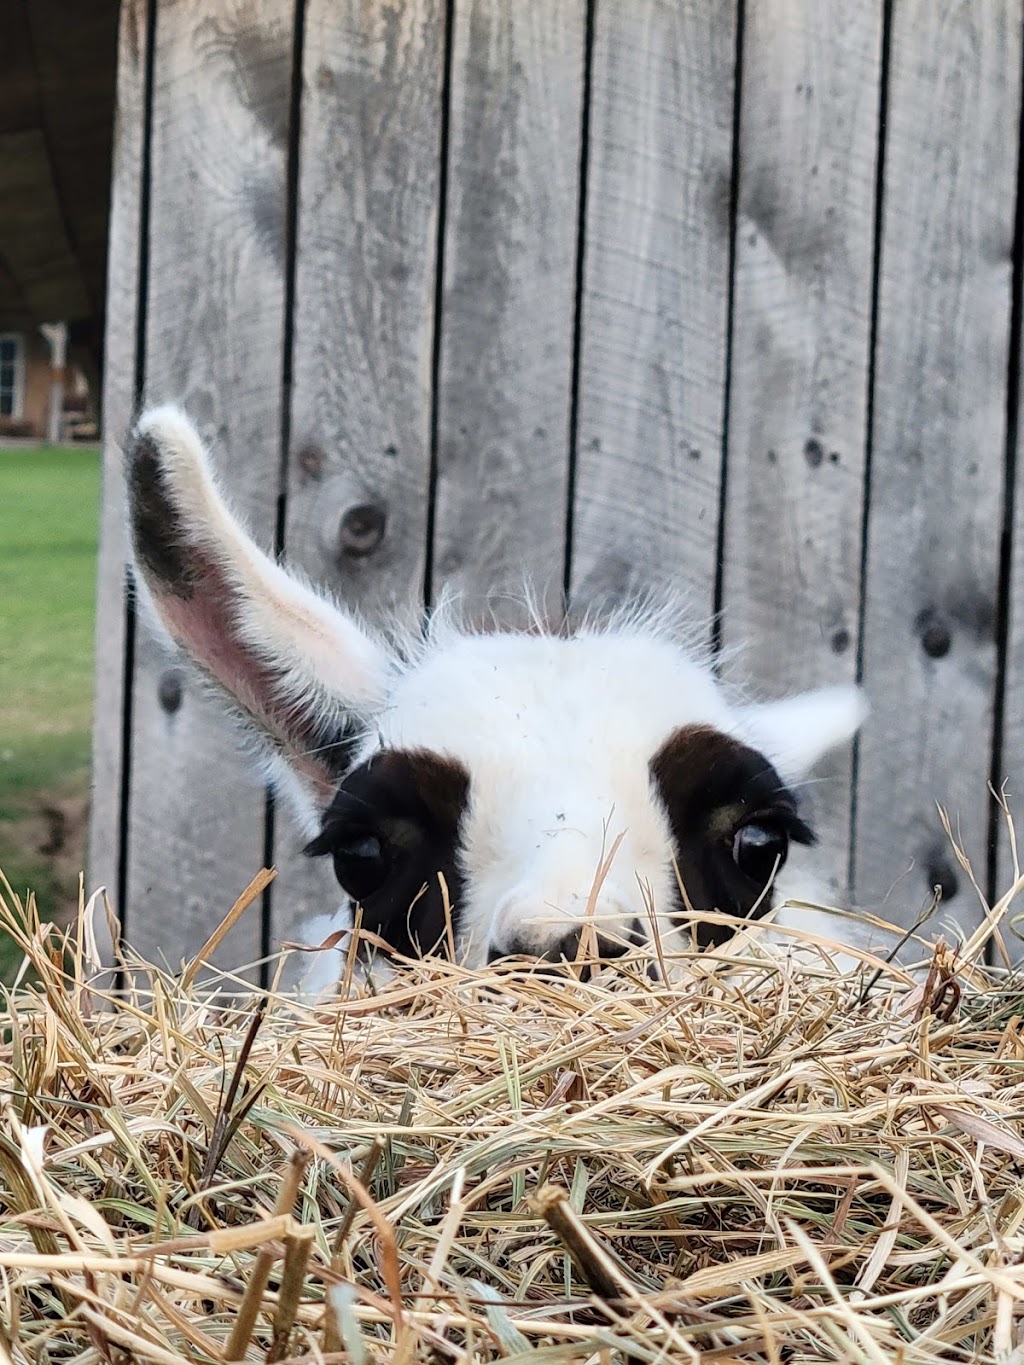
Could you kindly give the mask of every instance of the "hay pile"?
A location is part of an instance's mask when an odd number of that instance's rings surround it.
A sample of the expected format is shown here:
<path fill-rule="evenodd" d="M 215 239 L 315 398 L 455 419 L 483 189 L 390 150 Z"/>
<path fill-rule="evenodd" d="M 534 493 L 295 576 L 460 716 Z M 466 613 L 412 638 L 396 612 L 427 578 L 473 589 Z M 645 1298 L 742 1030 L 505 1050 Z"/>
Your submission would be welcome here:
<path fill-rule="evenodd" d="M 7 1000 L 0 1023 L 0 1362 L 324 1361 L 595 1361 L 1021 1361 L 1024 1357 L 1024 982 L 980 964 L 981 938 L 957 954 L 940 948 L 927 984 L 892 966 L 840 975 L 821 957 L 803 966 L 761 953 L 694 958 L 680 985 L 651 981 L 642 954 L 617 961 L 594 980 L 502 969 L 472 974 L 438 961 L 415 965 L 389 986 L 313 1009 L 273 992 L 242 1000 L 134 962 L 133 988 L 120 999 L 90 983 L 87 924 L 64 946 L 8 897 L 2 926 L 19 938 L 35 972 Z"/>

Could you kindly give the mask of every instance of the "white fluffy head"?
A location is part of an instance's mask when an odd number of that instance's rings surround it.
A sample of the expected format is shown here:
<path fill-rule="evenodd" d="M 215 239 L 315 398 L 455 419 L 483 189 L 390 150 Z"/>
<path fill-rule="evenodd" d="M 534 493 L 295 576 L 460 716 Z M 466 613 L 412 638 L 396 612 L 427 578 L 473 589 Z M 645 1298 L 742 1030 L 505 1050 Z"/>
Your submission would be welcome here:
<path fill-rule="evenodd" d="M 261 552 L 226 506 L 197 433 L 179 409 L 161 407 L 142 417 L 128 448 L 129 511 L 138 572 L 157 618 L 264 739 L 272 768 L 307 831 L 319 830 L 310 850 L 333 857 L 348 916 L 358 900 L 368 925 L 400 951 L 427 950 L 456 936 L 458 952 L 472 965 L 509 951 L 553 957 L 570 951 L 588 921 L 611 951 L 650 933 L 653 916 L 664 939 L 676 934 L 683 908 L 744 914 L 765 901 L 762 893 L 789 846 L 808 841 L 792 790 L 826 751 L 850 739 L 865 711 L 857 690 L 840 686 L 761 706 L 735 702 L 717 678 L 708 659 L 682 642 L 668 614 L 644 610 L 566 632 L 470 633 L 444 610 L 420 634 L 388 647 L 344 610 Z"/>

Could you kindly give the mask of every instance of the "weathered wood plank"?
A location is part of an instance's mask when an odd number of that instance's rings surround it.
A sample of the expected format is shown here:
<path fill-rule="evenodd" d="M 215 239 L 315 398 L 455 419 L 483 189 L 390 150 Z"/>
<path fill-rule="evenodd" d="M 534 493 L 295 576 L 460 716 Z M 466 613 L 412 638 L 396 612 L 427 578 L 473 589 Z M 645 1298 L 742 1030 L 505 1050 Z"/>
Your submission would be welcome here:
<path fill-rule="evenodd" d="M 586 26 L 586 0 L 526 0 L 512 7 L 499 0 L 472 0 L 456 7 L 453 41 L 447 208 L 441 336 L 437 493 L 434 544 L 434 587 L 448 583 L 472 601 L 493 588 L 521 589 L 525 571 L 540 590 L 562 589 L 572 378 L 580 149 Z"/>
<path fill-rule="evenodd" d="M 781 696 L 816 685 L 856 680 L 868 366 L 870 348 L 882 15 L 881 0 L 862 0 L 842 8 L 812 1 L 770 0 L 748 8 L 743 39 L 739 173 L 725 515 L 722 639 L 727 649 L 741 648 L 735 671 L 767 696 Z M 847 893 L 852 763 L 847 753 L 827 762 L 805 791 L 808 812 L 820 840 L 811 862 L 836 901 Z"/>
<path fill-rule="evenodd" d="M 1017 845 L 1016 868 L 1024 868 L 1024 448 L 1021 441 L 1021 420 L 1018 406 L 1016 440 L 1008 585 L 1006 650 L 1001 749 L 995 773 L 997 786 L 1004 790 L 1013 824 L 1013 841 L 1003 815 L 999 813 L 996 826 L 995 895 L 1000 896 L 1010 889 L 1015 879 L 1014 841 Z M 1017 962 L 1024 962 L 1024 902 L 1019 894 L 1010 911 L 1010 925 L 1003 928 L 1003 939 L 1009 955 Z M 1023 364 L 1018 377 L 1018 405 L 1024 390 L 1024 368 Z M 1024 307 L 1024 299 L 1017 298 L 1017 307 Z"/>
<path fill-rule="evenodd" d="M 115 118 L 109 234 L 103 410 L 104 430 L 101 525 L 97 589 L 92 776 L 87 889 L 105 886 L 113 904 L 117 899 L 120 860 L 122 779 L 122 740 L 126 635 L 125 566 L 129 552 L 125 533 L 120 441 L 129 424 L 135 399 L 147 19 L 148 0 L 128 0 L 121 6 L 117 71 L 117 109 Z"/>
<path fill-rule="evenodd" d="M 347 0 L 312 0 L 307 8 L 295 312 L 294 377 L 285 543 L 289 559 L 373 621 L 390 603 L 422 602 L 430 480 L 431 374 L 434 328 L 445 29 L 444 0 L 412 0 L 392 11 Z M 329 909 L 339 893 L 325 859 L 312 864 L 299 854 L 300 837 L 286 810 L 280 812 L 275 829 L 279 877 L 272 900 L 271 944 L 297 935 L 308 912 Z"/>
<path fill-rule="evenodd" d="M 979 875 L 984 878 L 995 665 L 995 632 L 1020 81 L 1021 6 L 937 3 L 933 0 L 897 0 L 893 12 L 886 150 L 863 653 L 864 679 L 874 712 L 863 735 L 858 773 L 854 881 L 858 901 L 900 923 L 912 922 L 936 883 L 947 886 L 941 916 L 971 927 L 977 920 L 976 898 L 955 863 L 936 816 L 935 802 L 945 806 Z"/>
<path fill-rule="evenodd" d="M 1004 790 L 1013 822 L 1013 832 L 1017 847 L 1017 866 L 1024 868 L 1024 489 L 1021 470 L 1024 466 L 1018 440 L 1009 586 L 1009 612 L 1004 702 L 1004 723 L 998 779 Z M 996 896 L 1002 895 L 1013 885 L 1015 869 L 1012 843 L 1004 819 L 1000 814 L 997 825 Z M 1024 906 L 1019 895 L 1010 913 L 1012 928 L 1002 932 L 1009 953 L 1017 961 L 1024 960 Z"/>
<path fill-rule="evenodd" d="M 712 610 L 717 552 L 726 352 L 736 15 L 734 3 L 708 5 L 676 0 L 638 0 L 633 5 L 597 5 L 590 114 L 589 178 L 585 222 L 585 266 L 571 585 L 578 602 L 619 597 L 659 577 L 690 593 L 698 617 Z"/>
<path fill-rule="evenodd" d="M 272 543 L 278 493 L 289 105 L 292 46 L 291 6 L 263 0 L 212 10 L 198 0 L 177 0 L 159 6 L 156 29 L 145 400 L 179 399 L 216 446 L 216 463 L 234 504 L 265 543 Z M 173 961 L 196 950 L 263 862 L 265 795 L 215 702 L 184 678 L 179 702 L 175 695 L 176 669 L 146 631 L 139 631 L 133 701 L 127 932 L 137 949 Z M 225 941 L 219 959 L 234 966 L 256 958 L 262 941 L 258 904 Z"/>

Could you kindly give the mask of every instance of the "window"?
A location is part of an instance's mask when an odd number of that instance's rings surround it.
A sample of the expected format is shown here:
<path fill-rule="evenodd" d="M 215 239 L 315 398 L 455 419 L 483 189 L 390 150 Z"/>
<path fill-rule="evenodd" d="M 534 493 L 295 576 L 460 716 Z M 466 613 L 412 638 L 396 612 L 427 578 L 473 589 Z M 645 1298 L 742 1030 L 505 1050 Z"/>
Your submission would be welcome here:
<path fill-rule="evenodd" d="M 0 417 L 20 418 L 22 414 L 24 374 L 24 350 L 22 338 L 15 334 L 0 334 Z"/>

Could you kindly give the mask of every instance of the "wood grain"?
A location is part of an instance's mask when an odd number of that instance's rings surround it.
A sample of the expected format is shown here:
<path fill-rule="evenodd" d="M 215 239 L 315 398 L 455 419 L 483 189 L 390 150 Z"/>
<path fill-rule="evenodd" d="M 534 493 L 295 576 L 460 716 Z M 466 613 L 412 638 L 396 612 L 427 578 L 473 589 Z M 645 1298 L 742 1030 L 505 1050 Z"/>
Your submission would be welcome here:
<path fill-rule="evenodd" d="M 1018 870 L 1024 870 L 1024 511 L 1018 473 L 1012 528 L 1006 673 L 1005 679 L 1003 736 L 997 774 L 997 787 L 1005 795 L 1013 825 L 1013 841 L 1003 815 L 998 814 L 996 826 L 996 884 L 994 890 L 997 898 L 1012 888 Z M 1018 895 L 1010 912 L 1011 927 L 1002 932 L 1008 953 L 1017 962 L 1024 961 L 1024 905 Z M 1013 842 L 1017 845 L 1015 867 Z"/>
<path fill-rule="evenodd" d="M 281 404 L 288 127 L 292 42 L 291 7 L 268 0 L 250 0 L 212 9 L 197 0 L 162 2 L 157 15 L 153 122 L 145 399 L 180 401 L 215 446 L 215 463 L 234 504 L 264 543 L 272 543 L 277 501 Z M 199 948 L 263 862 L 265 792 L 216 704 L 185 677 L 178 709 L 161 706 L 160 685 L 176 668 L 149 633 L 140 629 L 134 679 L 127 916 L 128 938 L 142 953 L 173 963 Z M 262 941 L 258 905 L 225 940 L 218 958 L 234 967 L 256 958 Z"/>
<path fill-rule="evenodd" d="M 472 601 L 496 588 L 515 591 L 527 576 L 541 591 L 562 590 L 571 402 L 581 125 L 585 55 L 586 0 L 523 0 L 512 7 L 501 0 L 474 0 L 456 7 L 453 41 L 439 397 L 438 470 L 434 549 L 434 588 L 446 583 Z"/>
<path fill-rule="evenodd" d="M 948 886 L 944 912 L 968 929 L 977 921 L 973 898 L 946 847 L 933 803 L 946 805 L 981 876 L 985 871 L 995 658 L 1023 0 L 968 7 L 943 0 L 892 2 L 880 242 L 872 243 L 882 64 L 881 0 L 836 7 L 812 0 L 745 5 L 729 383 L 736 1 L 711 7 L 686 0 L 594 5 L 578 397 L 572 395 L 585 0 L 460 0 L 445 34 L 446 0 L 405 0 L 391 7 L 307 0 L 293 319 L 285 319 L 292 8 L 264 0 L 158 0 L 148 278 L 139 280 L 146 3 L 123 4 L 109 286 L 105 475 L 98 620 L 90 882 L 118 882 L 124 615 L 119 443 L 133 408 L 138 291 L 147 290 L 146 400 L 182 400 L 213 442 L 225 486 L 264 544 L 272 543 L 281 492 L 288 557 L 373 621 L 395 602 L 419 604 L 427 564 L 435 329 L 440 328 L 434 578 L 474 593 L 527 567 L 544 581 L 560 574 L 569 456 L 573 462 L 571 587 L 578 603 L 616 600 L 654 582 L 683 590 L 699 623 L 713 610 L 725 447 L 723 600 L 725 646 L 750 642 L 735 670 L 768 695 L 853 676 L 859 656 L 873 713 L 862 739 L 854 800 L 853 874 L 858 902 L 902 923 L 912 921 L 936 880 Z M 186 681 L 178 709 L 166 705 L 177 665 L 141 631 L 132 696 L 128 932 L 142 952 L 175 961 L 200 945 L 263 861 L 265 797 L 221 713 Z M 283 811 L 277 818 L 271 940 L 289 937 L 337 895 L 329 871 L 298 856 L 299 834 Z M 1024 755 L 1024 498 L 1016 494 L 1002 764 L 1012 796 Z M 830 806 L 811 788 L 830 863 L 850 821 L 849 770 L 830 769 Z M 254 909 L 221 947 L 232 965 L 257 955 L 262 927 Z M 289 335 L 294 370 L 284 485 L 280 444 Z M 874 389 L 867 393 L 872 269 L 879 271 Z M 442 169 L 448 172 L 440 319 L 435 316 Z M 450 145 L 442 148 L 444 57 L 451 42 Z M 862 639 L 858 640 L 861 515 L 868 519 Z"/>
<path fill-rule="evenodd" d="M 306 18 L 295 316 L 294 378 L 286 526 L 287 557 L 350 606 L 376 621 L 394 604 L 422 604 L 430 478 L 431 399 L 441 147 L 445 7 L 442 0 L 412 0 L 394 9 L 333 0 L 310 0 Z M 328 910 L 339 894 L 325 859 L 312 864 L 297 851 L 302 841 L 286 810 L 277 819 L 275 856 L 280 871 L 272 902 L 271 942 L 298 936 L 307 914 Z"/>
<path fill-rule="evenodd" d="M 1003 895 L 1015 883 L 1017 870 L 1024 867 L 1024 456 L 1020 436 L 1020 414 L 1018 410 L 1015 437 L 1015 474 L 1010 527 L 1010 555 L 1007 599 L 1003 606 L 1007 616 L 1006 663 L 1003 704 L 1003 724 L 1000 751 L 995 769 L 996 784 L 1005 794 L 1013 826 L 1013 838 L 1002 813 L 998 815 L 996 826 L 995 897 Z M 1003 929 L 1004 942 L 1009 955 L 1018 963 L 1024 962 L 1024 904 L 1019 894 L 1010 911 L 1010 925 Z M 1018 377 L 1018 395 L 1024 394 L 1024 371 L 1023 367 Z M 1018 309 L 1024 308 L 1024 299 L 1017 297 Z M 1015 860 L 1013 842 L 1017 845 Z"/>
<path fill-rule="evenodd" d="M 1020 81 L 1021 4 L 963 5 L 931 0 L 898 0 L 893 12 L 885 173 L 863 653 L 865 683 L 874 711 L 863 735 L 858 773 L 854 878 L 858 901 L 900 923 L 912 922 L 938 882 L 947 885 L 939 920 L 954 918 L 964 928 L 977 922 L 976 898 L 953 858 L 935 812 L 936 801 L 945 807 L 980 877 L 984 879 L 995 666 L 995 635 Z"/>
<path fill-rule="evenodd" d="M 100 540 L 97 588 L 92 777 L 87 878 L 87 890 L 105 886 L 113 904 L 117 899 L 121 847 L 122 743 L 126 638 L 125 567 L 128 557 L 121 468 L 121 441 L 130 423 L 135 396 L 147 16 L 147 0 L 126 0 L 120 10 L 117 103 L 114 131 L 112 196 L 110 209 L 103 403 L 104 430 Z"/>
<path fill-rule="evenodd" d="M 712 6 L 676 0 L 639 0 L 631 5 L 597 5 L 593 55 L 581 358 L 571 583 L 574 598 L 585 603 L 616 599 L 659 579 L 689 594 L 697 619 L 711 616 L 717 553 L 726 356 L 736 14 L 732 2 Z"/>
<path fill-rule="evenodd" d="M 724 531 L 723 644 L 742 651 L 732 670 L 766 696 L 782 696 L 818 685 L 856 680 L 867 389 L 870 346 L 882 16 L 879 0 L 838 7 L 811 0 L 768 0 L 748 8 L 743 38 L 739 176 Z M 806 809 L 820 840 L 811 860 L 834 901 L 847 893 L 851 805 L 851 755 L 848 751 L 824 763 L 805 790 Z"/>

